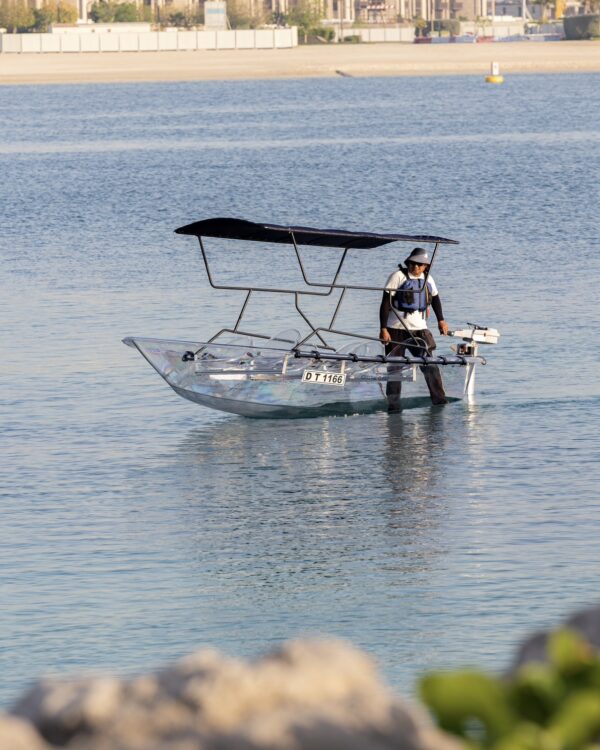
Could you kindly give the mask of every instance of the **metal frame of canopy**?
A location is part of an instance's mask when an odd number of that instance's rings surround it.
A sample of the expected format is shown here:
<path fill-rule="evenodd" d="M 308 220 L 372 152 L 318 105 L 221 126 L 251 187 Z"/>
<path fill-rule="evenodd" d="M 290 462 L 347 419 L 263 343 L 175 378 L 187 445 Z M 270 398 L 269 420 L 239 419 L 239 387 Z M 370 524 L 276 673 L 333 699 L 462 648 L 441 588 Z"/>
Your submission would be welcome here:
<path fill-rule="evenodd" d="M 382 342 L 380 338 L 333 328 L 347 290 L 372 291 L 386 291 L 386 287 L 338 284 L 338 278 L 349 251 L 353 249 L 371 249 L 397 241 L 434 245 L 430 265 L 424 275 L 423 290 L 440 244 L 458 245 L 457 241 L 436 236 L 418 235 L 362 233 L 337 230 L 269 224 L 261 224 L 233 218 L 215 218 L 196 222 L 176 229 L 175 233 L 194 236 L 198 239 L 209 283 L 215 289 L 246 292 L 246 296 L 233 328 L 222 328 L 199 349 L 196 354 L 224 333 L 231 333 L 265 339 L 271 338 L 263 334 L 240 330 L 239 326 L 253 292 L 287 294 L 294 295 L 295 308 L 310 329 L 310 333 L 298 342 L 291 342 L 296 356 L 320 359 L 362 361 L 376 361 L 393 363 L 452 364 L 467 364 L 468 359 L 462 356 L 452 357 L 402 357 L 381 355 L 366 358 L 351 354 L 339 354 L 328 344 L 321 334 L 328 333 L 372 341 Z M 309 287 L 324 288 L 327 292 L 293 289 L 226 285 L 216 283 L 212 275 L 202 236 L 227 239 L 284 244 L 293 246 L 304 282 Z M 299 249 L 299 245 L 306 245 L 337 248 L 343 251 L 341 258 L 331 282 L 312 281 L 308 278 Z M 330 295 L 335 288 L 342 291 L 328 326 L 315 326 L 300 307 L 299 300 L 301 295 L 325 297 Z M 299 348 L 314 336 L 321 342 L 321 348 L 332 353 L 317 350 L 303 351 Z M 416 336 L 414 346 L 423 349 L 427 349 Z M 403 322 L 396 310 L 392 308 L 400 321 Z"/>

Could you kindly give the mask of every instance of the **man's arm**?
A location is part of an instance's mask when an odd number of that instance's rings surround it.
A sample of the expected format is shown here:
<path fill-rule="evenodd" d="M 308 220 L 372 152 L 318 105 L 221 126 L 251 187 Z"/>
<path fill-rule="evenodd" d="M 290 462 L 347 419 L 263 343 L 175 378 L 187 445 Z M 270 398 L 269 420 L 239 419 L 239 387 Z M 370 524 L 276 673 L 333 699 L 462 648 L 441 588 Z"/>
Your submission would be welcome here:
<path fill-rule="evenodd" d="M 442 335 L 447 335 L 449 330 L 449 326 L 444 319 L 441 302 L 439 295 L 434 295 L 431 300 L 431 306 L 436 316 L 438 323 L 438 329 Z"/>
<path fill-rule="evenodd" d="M 387 329 L 387 322 L 391 307 L 390 297 L 390 293 L 384 290 L 379 312 L 380 324 L 380 338 L 384 341 L 390 341 L 391 337 Z"/>

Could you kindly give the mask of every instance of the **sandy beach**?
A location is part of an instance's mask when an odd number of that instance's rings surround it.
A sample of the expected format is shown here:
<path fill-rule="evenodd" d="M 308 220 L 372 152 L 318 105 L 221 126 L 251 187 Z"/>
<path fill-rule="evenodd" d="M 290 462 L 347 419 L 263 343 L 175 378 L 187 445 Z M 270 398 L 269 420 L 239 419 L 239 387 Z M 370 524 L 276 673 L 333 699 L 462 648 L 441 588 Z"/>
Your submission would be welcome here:
<path fill-rule="evenodd" d="M 343 74 L 351 76 L 424 76 L 428 75 L 487 74 L 492 60 L 500 63 L 502 74 L 600 72 L 600 42 L 539 42 L 441 45 L 379 44 L 306 46 L 289 49 L 265 50 L 233 50 L 174 52 L 0 54 L 0 84 L 49 84 L 125 82 L 227 80 L 327 77 Z"/>

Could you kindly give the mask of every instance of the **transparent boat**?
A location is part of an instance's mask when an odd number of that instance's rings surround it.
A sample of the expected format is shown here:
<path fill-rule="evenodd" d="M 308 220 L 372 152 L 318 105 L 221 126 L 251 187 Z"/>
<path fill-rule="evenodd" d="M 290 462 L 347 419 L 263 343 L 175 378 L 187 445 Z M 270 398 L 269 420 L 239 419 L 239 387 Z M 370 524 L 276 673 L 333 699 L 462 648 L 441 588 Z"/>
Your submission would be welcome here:
<path fill-rule="evenodd" d="M 478 353 L 479 344 L 497 343 L 497 330 L 471 324 L 450 334 L 460 340 L 448 355 L 428 356 L 424 343 L 416 334 L 410 348 L 423 351 L 422 356 L 403 355 L 398 347 L 386 354 L 383 342 L 376 338 L 334 328 L 346 290 L 385 291 L 384 287 L 354 286 L 338 283 L 340 272 L 350 250 L 362 250 L 394 242 L 433 243 L 432 264 L 439 244 L 459 244 L 440 237 L 362 233 L 252 223 L 237 219 L 209 219 L 179 228 L 176 233 L 197 236 L 210 283 L 214 288 L 246 291 L 246 297 L 234 327 L 220 329 L 208 342 L 196 342 L 138 337 L 126 337 L 124 343 L 136 349 L 180 396 L 199 405 L 248 417 L 302 417 L 314 415 L 363 413 L 387 408 L 386 387 L 389 382 L 401 382 L 401 408 L 428 406 L 431 402 L 423 374 L 427 368 L 438 366 L 441 370 L 448 401 L 474 396 L 476 367 L 486 361 Z M 293 245 L 307 289 L 293 289 L 226 286 L 214 283 L 202 238 L 207 236 Z M 247 304 L 253 293 L 294 294 L 296 309 L 309 330 L 303 335 L 294 328 L 268 335 L 241 330 L 241 325 Z M 303 244 L 340 248 L 342 255 L 335 275 L 331 282 L 315 282 L 307 278 L 299 249 Z M 335 289 L 342 290 L 333 315 L 325 325 L 314 325 L 299 305 L 302 295 L 327 296 Z M 341 335 L 346 342 L 337 347 L 330 342 Z"/>

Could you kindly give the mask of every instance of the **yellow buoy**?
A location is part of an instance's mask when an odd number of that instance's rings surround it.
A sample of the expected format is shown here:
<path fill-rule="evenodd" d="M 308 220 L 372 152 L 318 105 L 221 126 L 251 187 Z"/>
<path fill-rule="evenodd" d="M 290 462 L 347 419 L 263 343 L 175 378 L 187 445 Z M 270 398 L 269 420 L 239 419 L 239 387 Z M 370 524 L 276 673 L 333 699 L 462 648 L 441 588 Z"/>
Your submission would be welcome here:
<path fill-rule="evenodd" d="M 491 65 L 490 75 L 486 76 L 485 81 L 489 83 L 500 84 L 504 82 L 504 77 L 500 73 L 499 67 L 499 63 L 495 62 L 492 62 Z"/>

